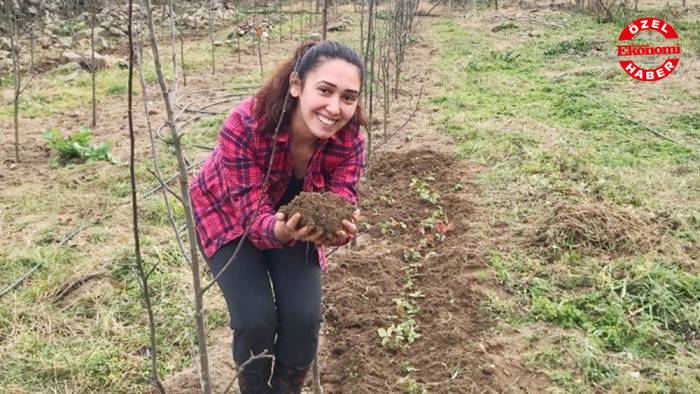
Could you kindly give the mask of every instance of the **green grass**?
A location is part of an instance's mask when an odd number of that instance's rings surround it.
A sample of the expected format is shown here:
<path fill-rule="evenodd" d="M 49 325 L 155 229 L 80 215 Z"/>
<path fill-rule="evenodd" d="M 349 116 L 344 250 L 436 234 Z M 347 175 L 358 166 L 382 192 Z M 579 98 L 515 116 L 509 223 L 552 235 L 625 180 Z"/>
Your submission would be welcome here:
<path fill-rule="evenodd" d="M 482 306 L 510 326 L 545 324 L 576 332 L 555 343 L 552 337 L 544 337 L 545 348 L 534 349 L 522 358 L 525 364 L 541 371 L 566 392 L 589 392 L 601 387 L 614 392 L 631 386 L 640 391 L 700 391 L 700 377 L 691 371 L 698 354 L 690 342 L 700 323 L 700 267 L 696 262 L 700 231 L 696 218 L 700 212 L 698 117 L 696 112 L 678 114 L 657 112 L 653 98 L 624 99 L 641 87 L 623 73 L 607 53 L 610 44 L 598 44 L 619 33 L 619 25 L 600 23 L 585 15 L 549 13 L 551 20 L 566 20 L 567 29 L 545 29 L 541 35 L 502 42 L 519 29 L 509 29 L 495 33 L 472 30 L 452 20 L 432 21 L 440 50 L 437 62 L 439 92 L 431 98 L 431 104 L 439 107 L 439 127 L 454 138 L 458 157 L 487 166 L 477 181 L 496 220 L 509 223 L 515 237 L 528 237 L 532 221 L 549 214 L 551 206 L 589 201 L 606 202 L 657 218 L 674 211 L 673 225 L 661 232 L 663 248 L 614 258 L 602 254 L 588 255 L 572 250 L 551 261 L 537 249 L 514 245 L 495 247 L 490 259 L 496 282 L 515 297 L 508 301 L 491 294 Z M 683 81 L 675 80 L 659 99 L 672 106 L 695 100 L 683 87 Z M 660 139 L 626 118 L 659 125 L 682 145 Z M 696 33 L 689 31 L 698 21 L 678 21 L 689 49 L 698 46 Z M 605 77 L 612 69 L 621 75 Z M 578 32 L 572 40 L 569 31 Z"/>

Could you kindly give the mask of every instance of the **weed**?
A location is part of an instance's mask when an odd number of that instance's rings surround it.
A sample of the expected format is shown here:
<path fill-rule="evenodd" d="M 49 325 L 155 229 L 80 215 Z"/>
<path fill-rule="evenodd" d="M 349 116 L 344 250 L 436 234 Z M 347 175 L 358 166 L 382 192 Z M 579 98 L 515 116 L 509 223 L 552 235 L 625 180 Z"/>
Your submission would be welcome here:
<path fill-rule="evenodd" d="M 51 129 L 46 132 L 44 137 L 49 147 L 55 151 L 54 162 L 55 165 L 60 164 L 64 165 L 70 162 L 79 162 L 103 160 L 114 163 L 115 161 L 109 153 L 110 146 L 110 142 L 104 142 L 97 145 L 91 144 L 92 132 L 89 128 L 82 127 L 79 131 L 69 136 L 64 136 L 58 129 Z"/>
<path fill-rule="evenodd" d="M 565 54 L 584 54 L 588 52 L 595 47 L 595 43 L 591 41 L 580 37 L 573 40 L 565 40 L 557 43 L 551 46 L 544 51 L 544 54 L 548 56 L 553 56 Z"/>
<path fill-rule="evenodd" d="M 509 22 L 505 22 L 498 25 L 492 28 L 492 32 L 498 32 L 504 30 L 512 29 L 516 29 L 519 27 L 514 23 L 510 21 Z"/>

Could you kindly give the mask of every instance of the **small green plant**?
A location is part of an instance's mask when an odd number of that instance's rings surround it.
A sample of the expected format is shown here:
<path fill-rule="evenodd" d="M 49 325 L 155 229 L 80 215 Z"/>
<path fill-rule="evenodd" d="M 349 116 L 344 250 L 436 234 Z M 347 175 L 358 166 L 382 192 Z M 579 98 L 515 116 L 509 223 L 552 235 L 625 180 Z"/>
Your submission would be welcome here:
<path fill-rule="evenodd" d="M 77 32 L 85 28 L 85 23 L 76 19 L 68 19 L 65 20 L 57 26 L 56 33 L 60 36 L 72 36 Z"/>
<path fill-rule="evenodd" d="M 402 361 L 400 365 L 400 369 L 403 374 L 409 374 L 416 371 L 416 368 L 412 366 L 410 362 L 408 361 Z"/>
<path fill-rule="evenodd" d="M 404 222 L 400 221 L 390 218 L 390 220 L 384 221 L 378 224 L 381 235 L 388 235 L 393 236 L 398 234 L 394 229 L 400 228 L 406 231 L 407 226 Z"/>
<path fill-rule="evenodd" d="M 421 201 L 428 202 L 432 204 L 436 204 L 439 202 L 440 196 L 438 192 L 431 189 L 426 181 L 433 181 L 434 177 L 428 176 L 425 181 L 418 178 L 412 178 L 410 186 L 418 195 L 418 196 Z"/>
<path fill-rule="evenodd" d="M 406 262 L 416 262 L 421 261 L 423 257 L 420 252 L 412 248 L 403 252 L 403 257 Z"/>
<path fill-rule="evenodd" d="M 431 231 L 436 225 L 436 224 L 441 222 L 443 223 L 448 222 L 447 217 L 442 208 L 439 206 L 431 212 L 431 216 L 421 221 L 420 224 L 421 228 L 426 232 Z"/>
<path fill-rule="evenodd" d="M 403 316 L 408 316 L 413 317 L 417 315 L 420 311 L 420 307 L 417 306 L 416 302 L 410 299 L 402 298 L 395 298 L 394 301 L 396 304 L 398 313 Z"/>
<path fill-rule="evenodd" d="M 425 394 L 428 392 L 423 385 L 416 381 L 413 377 L 407 376 L 399 378 L 398 383 L 402 387 L 403 393 L 408 394 Z"/>
<path fill-rule="evenodd" d="M 421 337 L 417 330 L 418 326 L 414 318 L 409 318 L 396 325 L 392 324 L 387 328 L 382 327 L 378 329 L 378 334 L 381 339 L 381 344 L 391 349 L 397 349 L 407 347 Z"/>
<path fill-rule="evenodd" d="M 55 151 L 54 164 L 66 164 L 70 162 L 79 162 L 103 160 L 113 162 L 115 161 L 109 153 L 110 146 L 110 142 L 104 142 L 96 145 L 90 143 L 92 136 L 92 131 L 88 128 L 82 126 L 79 131 L 69 136 L 64 136 L 58 129 L 51 129 L 46 132 L 44 137 L 49 147 Z"/>

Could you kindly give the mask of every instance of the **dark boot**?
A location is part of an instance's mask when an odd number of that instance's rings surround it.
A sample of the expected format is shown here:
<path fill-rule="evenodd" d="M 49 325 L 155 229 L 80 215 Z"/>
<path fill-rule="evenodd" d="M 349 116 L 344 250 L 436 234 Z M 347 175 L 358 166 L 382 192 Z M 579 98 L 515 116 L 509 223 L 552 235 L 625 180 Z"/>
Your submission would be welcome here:
<path fill-rule="evenodd" d="M 270 377 L 271 369 L 271 359 L 265 359 L 263 360 L 257 360 L 252 365 L 241 370 L 238 376 L 238 381 L 240 392 L 242 394 L 269 394 L 271 391 L 268 381 Z"/>
<path fill-rule="evenodd" d="M 278 360 L 276 360 L 271 381 L 272 393 L 277 394 L 300 394 L 303 386 L 305 378 L 310 366 L 303 368 L 298 368 L 286 365 Z"/>

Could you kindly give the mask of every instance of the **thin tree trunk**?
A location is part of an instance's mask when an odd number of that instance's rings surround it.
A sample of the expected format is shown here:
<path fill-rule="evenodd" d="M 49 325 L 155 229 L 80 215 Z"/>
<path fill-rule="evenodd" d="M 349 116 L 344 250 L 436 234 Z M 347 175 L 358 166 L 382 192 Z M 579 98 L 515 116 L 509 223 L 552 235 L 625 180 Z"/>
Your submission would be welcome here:
<path fill-rule="evenodd" d="M 186 75 L 186 71 L 184 55 L 184 38 L 181 33 L 180 36 L 180 46 L 181 52 L 180 50 L 181 57 L 180 55 L 181 61 L 181 65 L 183 80 L 183 85 L 187 87 Z"/>
<path fill-rule="evenodd" d="M 140 278 L 149 321 L 150 344 L 152 383 L 158 390 L 161 394 L 165 394 L 165 390 L 159 378 L 157 364 L 157 345 L 155 331 L 155 322 L 154 315 L 150 299 L 150 290 L 148 284 L 148 277 L 144 269 L 140 248 L 140 243 L 138 221 L 138 214 L 137 195 L 135 175 L 135 137 L 133 123 L 133 71 L 134 59 L 133 36 L 132 28 L 133 22 L 132 18 L 133 12 L 133 0 L 129 0 L 128 20 L 129 58 L 128 81 L 128 122 L 130 146 L 130 159 L 129 163 L 132 200 L 132 220 L 134 237 L 135 259 Z M 93 0 L 92 7 L 93 20 L 92 24 L 94 28 L 94 19 L 95 9 Z"/>
<path fill-rule="evenodd" d="M 364 46 L 364 21 L 365 1 L 367 0 L 359 0 L 361 1 L 361 5 L 360 26 L 360 53 L 363 54 L 365 53 Z"/>
<path fill-rule="evenodd" d="M 95 4 L 96 0 L 92 0 L 91 3 L 91 67 L 92 89 L 92 121 L 91 126 L 94 128 L 96 125 L 96 76 L 95 53 L 95 30 L 96 8 Z"/>
<path fill-rule="evenodd" d="M 10 3 L 5 3 L 6 9 L 10 18 L 10 38 L 12 61 L 14 77 L 14 138 L 15 162 L 20 164 L 19 141 L 19 119 L 18 115 L 19 111 L 19 100 L 21 92 L 21 78 L 19 64 L 19 60 L 17 51 L 18 39 L 17 24 L 15 11 Z"/>
<path fill-rule="evenodd" d="M 374 16 L 375 10 L 376 0 L 369 0 L 368 22 L 367 27 L 367 38 L 365 47 L 364 64 L 364 69 L 368 71 L 368 67 L 367 67 L 370 56 L 370 48 L 374 39 Z M 373 76 L 370 71 L 364 81 L 365 83 L 365 101 L 367 101 L 368 92 L 372 89 L 367 87 L 372 84 L 372 80 Z"/>
<path fill-rule="evenodd" d="M 322 40 L 326 40 L 327 35 L 328 19 L 328 1 L 330 0 L 324 0 L 323 4 L 322 25 Z"/>
<path fill-rule="evenodd" d="M 261 81 L 265 81 L 264 80 L 263 64 L 262 59 L 261 48 L 260 41 L 262 37 L 260 36 L 262 35 L 258 35 L 257 40 L 257 44 L 259 63 L 260 73 L 261 77 Z"/>
<path fill-rule="evenodd" d="M 35 47 L 35 40 L 34 27 L 30 28 L 30 61 L 29 72 L 31 75 L 34 65 L 34 61 L 35 55 L 34 57 Z"/>
<path fill-rule="evenodd" d="M 215 74 L 215 51 L 213 35 L 213 3 L 212 5 L 213 0 L 208 0 L 209 8 L 209 34 L 211 49 L 211 66 L 212 74 Z"/>
<path fill-rule="evenodd" d="M 171 98 L 173 101 L 177 101 L 177 36 L 177 32 L 175 20 L 175 15 L 174 11 L 173 0 L 168 0 L 168 6 L 169 18 L 171 30 L 171 36 L 172 44 L 171 42 L 172 52 L 172 83 Z"/>
<path fill-rule="evenodd" d="M 282 10 L 283 6 L 282 4 L 282 0 L 277 0 L 278 11 L 280 20 L 279 21 L 279 29 L 280 43 L 284 42 L 283 41 L 282 22 L 282 14 L 283 16 Z"/>
<path fill-rule="evenodd" d="M 196 325 L 200 379 L 202 386 L 202 391 L 206 394 L 211 394 L 212 390 L 209 374 L 209 367 L 203 313 L 203 303 L 197 241 L 194 230 L 194 225 L 192 209 L 188 191 L 188 178 L 187 167 L 183 156 L 180 137 L 177 128 L 173 108 L 162 71 L 152 14 L 149 0 L 145 0 L 149 35 L 155 69 L 166 109 L 168 125 L 171 131 L 173 148 L 176 156 L 178 167 L 178 175 L 182 202 L 184 210 L 190 250 L 190 263 L 193 281 L 194 301 L 194 316 Z"/>

